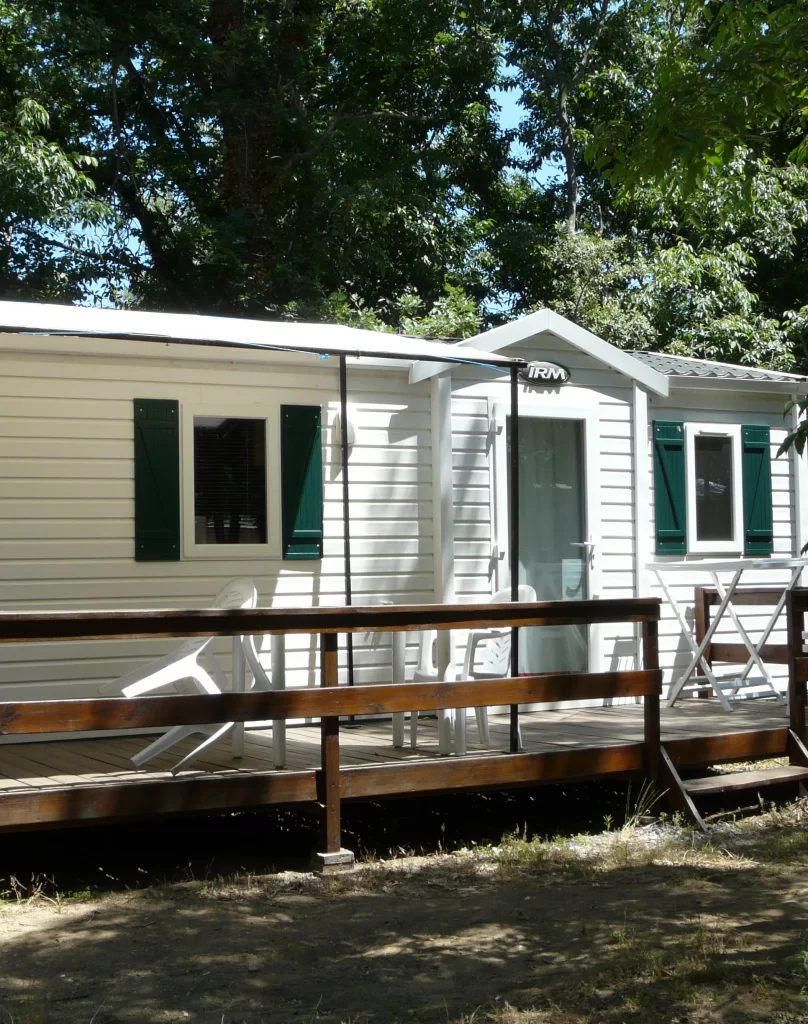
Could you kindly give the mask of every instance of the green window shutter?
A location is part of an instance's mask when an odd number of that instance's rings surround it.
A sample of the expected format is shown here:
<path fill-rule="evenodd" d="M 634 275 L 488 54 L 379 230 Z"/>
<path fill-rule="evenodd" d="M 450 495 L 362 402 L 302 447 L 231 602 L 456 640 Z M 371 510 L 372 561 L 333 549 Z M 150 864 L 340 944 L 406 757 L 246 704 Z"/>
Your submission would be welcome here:
<path fill-rule="evenodd" d="M 686 554 L 686 497 L 684 431 L 684 423 L 676 421 L 653 421 L 655 514 L 656 530 L 656 554 Z"/>
<path fill-rule="evenodd" d="M 135 560 L 152 561 L 180 560 L 179 433 L 179 405 L 176 400 L 134 399 L 135 522 Z"/>
<path fill-rule="evenodd" d="M 321 410 L 319 406 L 301 406 L 281 405 L 281 465 L 283 558 L 301 560 L 322 559 L 323 523 L 323 475 L 321 425 Z"/>
<path fill-rule="evenodd" d="M 771 554 L 773 550 L 773 527 L 770 442 L 770 430 L 768 426 L 743 425 L 742 430 L 742 461 L 744 528 L 744 553 L 750 555 Z"/>

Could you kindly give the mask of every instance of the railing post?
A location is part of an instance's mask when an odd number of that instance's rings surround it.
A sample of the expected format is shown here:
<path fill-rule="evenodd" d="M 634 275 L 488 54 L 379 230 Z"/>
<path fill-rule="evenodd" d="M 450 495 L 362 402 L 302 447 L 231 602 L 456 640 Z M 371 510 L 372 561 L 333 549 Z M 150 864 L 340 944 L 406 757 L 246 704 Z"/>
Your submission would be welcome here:
<path fill-rule="evenodd" d="M 656 782 L 659 776 L 659 768 L 661 752 L 660 696 L 660 694 L 644 695 L 644 737 L 646 773 L 649 779 Z M 658 621 L 651 620 L 642 622 L 643 669 L 649 671 L 659 671 Z"/>
<path fill-rule="evenodd" d="M 792 590 L 787 593 L 786 600 L 789 675 L 788 680 L 788 689 L 789 721 L 790 727 L 804 744 L 806 737 L 805 718 L 806 702 L 806 683 L 797 680 L 797 660 L 803 656 L 803 635 L 805 628 L 805 609 L 803 592 Z"/>
<path fill-rule="evenodd" d="M 694 615 L 695 637 L 697 646 L 700 646 L 710 625 L 710 604 L 708 592 L 708 588 L 702 587 L 695 587 Z M 704 652 L 704 658 L 712 669 L 712 645 L 708 644 Z M 698 698 L 709 698 L 711 694 L 708 686 L 698 690 Z"/>
<path fill-rule="evenodd" d="M 316 852 L 313 859 L 315 869 L 323 873 L 333 873 L 352 869 L 355 857 L 352 852 L 341 848 L 339 718 L 335 716 L 321 718 L 321 768 L 317 777 L 318 800 L 323 806 L 324 815 L 322 844 L 325 850 Z M 321 637 L 321 687 L 338 686 L 338 633 L 323 633 Z"/>

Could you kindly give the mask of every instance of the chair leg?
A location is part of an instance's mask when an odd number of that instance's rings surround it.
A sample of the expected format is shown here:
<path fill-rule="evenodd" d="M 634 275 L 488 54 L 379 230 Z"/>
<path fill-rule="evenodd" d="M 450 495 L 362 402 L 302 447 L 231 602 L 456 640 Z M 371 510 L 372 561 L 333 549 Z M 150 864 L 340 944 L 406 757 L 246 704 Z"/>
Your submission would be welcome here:
<path fill-rule="evenodd" d="M 476 707 L 475 711 L 478 733 L 481 745 L 486 747 L 490 746 L 490 736 L 488 718 L 488 709 L 485 707 Z"/>
<path fill-rule="evenodd" d="M 455 720 L 455 754 L 462 755 L 466 754 L 466 730 L 467 708 L 459 708 L 454 710 Z"/>
<path fill-rule="evenodd" d="M 285 635 L 272 636 L 271 647 L 271 685 L 273 690 L 282 690 L 286 689 L 285 660 Z M 286 766 L 286 736 L 287 724 L 285 719 L 272 720 L 272 749 L 273 765 L 277 770 Z"/>
<path fill-rule="evenodd" d="M 206 731 L 205 727 L 197 726 L 176 726 L 169 730 L 142 750 L 135 754 L 131 759 L 135 767 L 139 767 L 187 737 L 193 734 Z"/>
<path fill-rule="evenodd" d="M 448 709 L 442 709 L 438 711 L 438 729 L 439 751 L 440 755 L 449 755 L 451 752 L 451 738 L 452 732 L 451 711 Z"/>
<path fill-rule="evenodd" d="M 204 750 L 215 743 L 233 727 L 235 723 L 226 723 L 217 729 L 205 740 L 179 761 L 171 770 L 172 775 L 176 775 L 185 764 L 201 755 Z"/>
<path fill-rule="evenodd" d="M 414 750 L 417 746 L 417 734 L 419 713 L 417 710 L 410 713 L 410 745 Z"/>

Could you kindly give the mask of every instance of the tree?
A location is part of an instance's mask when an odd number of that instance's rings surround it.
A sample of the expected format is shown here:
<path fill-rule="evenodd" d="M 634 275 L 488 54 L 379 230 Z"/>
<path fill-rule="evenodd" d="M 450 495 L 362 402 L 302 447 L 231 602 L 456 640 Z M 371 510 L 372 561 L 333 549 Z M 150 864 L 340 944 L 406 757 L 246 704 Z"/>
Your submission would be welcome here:
<path fill-rule="evenodd" d="M 102 264 L 88 264 L 83 255 L 80 236 L 93 225 L 101 224 L 109 210 L 95 198 L 91 172 L 96 163 L 89 155 L 67 151 L 53 138 L 50 114 L 38 97 L 35 83 L 24 71 L 36 56 L 24 10 L 14 5 L 0 2 L 0 48 L 6 57 L 0 77 L 0 238 L 0 285 L 5 295 L 26 298 L 60 295 L 76 298 L 91 279 L 104 271 Z"/>
<path fill-rule="evenodd" d="M 30 0 L 31 31 L 38 55 L 20 70 L 56 101 L 51 123 L 66 150 L 85 142 L 98 164 L 87 174 L 117 217 L 100 244 L 110 266 L 118 267 L 114 287 L 128 287 L 132 302 L 155 308 L 235 313 L 280 312 L 288 301 L 314 308 L 343 287 L 393 317 L 395 297 L 412 288 L 430 304 L 442 295 L 446 275 L 479 294 L 481 282 L 466 254 L 476 243 L 476 224 L 468 212 L 496 178 L 506 154 L 494 121 L 489 89 L 497 74 L 498 53 L 482 0 L 419 2 L 415 0 L 179 0 L 175 3 L 110 4 L 104 0 Z"/>
<path fill-rule="evenodd" d="M 520 99 L 526 115 L 519 129 L 519 139 L 529 152 L 520 169 L 532 175 L 548 165 L 561 164 L 563 179 L 563 219 L 566 232 L 572 236 L 578 228 L 582 177 L 587 173 L 583 156 L 594 125 L 618 116 L 625 117 L 646 88 L 653 65 L 655 21 L 644 0 L 623 0 L 617 4 L 608 0 L 557 0 L 537 5 L 518 0 L 505 0 L 498 23 L 503 36 L 505 57 L 514 72 L 511 82 L 520 92 Z M 590 190 L 590 222 L 599 220 L 597 195 Z"/>
<path fill-rule="evenodd" d="M 758 156 L 771 156 L 773 147 L 798 164 L 808 157 L 805 78 L 808 47 L 808 11 L 804 3 L 779 0 L 708 0 L 684 0 L 666 38 L 658 66 L 656 87 L 639 132 L 634 125 L 618 125 L 619 146 L 612 126 L 604 126 L 612 158 L 616 156 L 615 172 L 630 184 L 651 177 L 659 180 L 681 173 L 691 189 L 702 180 L 708 168 L 733 159 L 738 146 Z"/>
<path fill-rule="evenodd" d="M 534 305 L 548 305 L 621 347 L 669 351 L 677 354 L 780 369 L 793 369 L 796 334 L 804 320 L 764 306 L 756 292 L 756 262 L 764 255 L 783 264 L 792 256 L 798 233 L 808 220 L 808 173 L 798 168 L 775 168 L 765 161 L 756 161 L 751 177 L 749 156 L 741 151 L 733 163 L 710 169 L 705 186 L 693 193 L 673 187 L 646 186 L 624 202 L 633 216 L 633 230 L 623 234 L 580 233 L 571 237 L 561 229 L 556 240 L 536 244 L 542 268 L 533 280 L 541 291 L 531 296 Z"/>

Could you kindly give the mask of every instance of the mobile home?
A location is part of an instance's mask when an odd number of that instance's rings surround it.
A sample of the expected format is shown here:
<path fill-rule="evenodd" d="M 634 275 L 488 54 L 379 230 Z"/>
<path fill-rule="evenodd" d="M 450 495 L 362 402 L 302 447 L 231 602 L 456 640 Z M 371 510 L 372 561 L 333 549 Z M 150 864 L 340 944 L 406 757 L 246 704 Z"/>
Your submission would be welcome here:
<path fill-rule="evenodd" d="M 660 593 L 650 566 L 692 560 L 692 572 L 678 574 L 672 591 L 692 623 L 695 586 L 709 583 L 700 560 L 799 555 L 808 537 L 804 459 L 775 454 L 791 423 L 783 414 L 785 402 L 808 386 L 806 377 L 648 353 L 626 353 L 547 309 L 449 346 L 323 325 L 295 325 L 0 302 L 0 601 L 5 610 L 205 607 L 229 577 L 250 576 L 265 606 L 342 605 L 349 588 L 352 604 L 479 602 L 511 584 L 513 471 L 518 471 L 519 581 L 533 586 L 539 599 L 629 597 Z M 171 646 L 133 640 L 124 645 L 84 643 L 0 646 L 0 701 L 97 696 L 100 686 Z M 520 638 L 520 668 L 542 670 L 633 668 L 639 656 L 636 635 L 619 627 L 560 627 Z M 357 684 L 390 680 L 392 656 L 390 635 L 366 634 L 355 639 L 353 675 Z M 668 683 L 691 657 L 680 624 L 666 605 L 659 650 Z M 287 685 L 312 685 L 318 654 L 306 638 L 288 638 Z M 780 585 L 783 574 L 761 570 L 744 581 Z M 762 479 L 752 506 L 744 504 L 744 481 Z M 350 576 L 346 575 L 345 508 L 350 532 Z M 339 367 L 347 378 L 347 405 L 342 413 Z M 347 505 L 343 485 L 343 452 L 348 457 Z M 418 650 L 414 639 L 406 655 L 411 667 Z"/>

